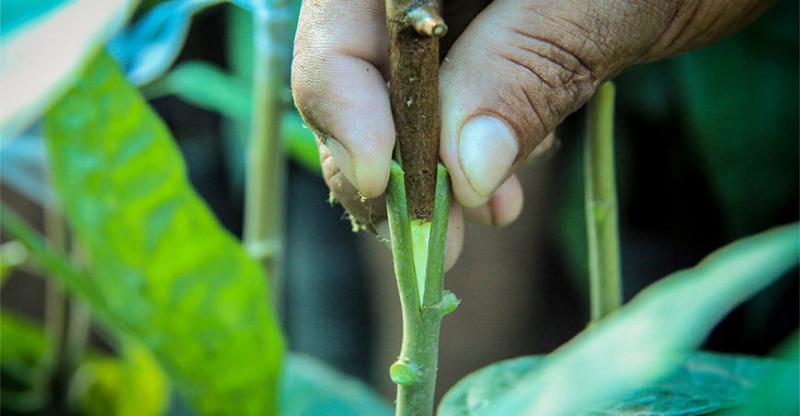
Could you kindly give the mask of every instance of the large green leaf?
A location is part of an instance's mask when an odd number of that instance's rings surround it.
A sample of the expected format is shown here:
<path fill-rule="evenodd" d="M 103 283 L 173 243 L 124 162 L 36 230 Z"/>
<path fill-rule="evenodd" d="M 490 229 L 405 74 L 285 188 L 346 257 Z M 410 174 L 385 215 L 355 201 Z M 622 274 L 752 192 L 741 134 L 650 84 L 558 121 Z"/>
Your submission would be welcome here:
<path fill-rule="evenodd" d="M 351 377 L 338 372 L 317 360 L 301 354 L 291 354 L 287 357 L 285 370 L 281 381 L 280 400 L 281 416 L 388 416 L 393 413 L 390 407 L 366 385 Z"/>
<path fill-rule="evenodd" d="M 511 388 L 525 376 L 539 366 L 544 356 L 525 356 L 516 358 L 499 361 L 474 372 L 462 379 L 448 391 L 442 399 L 437 412 L 438 415 L 447 416 L 454 415 L 463 416 L 478 415 L 500 395 Z"/>
<path fill-rule="evenodd" d="M 755 387 L 765 376 L 775 369 L 782 367 L 777 361 L 753 357 L 728 355 L 699 352 L 693 354 L 671 374 L 663 380 L 630 393 L 613 404 L 596 408 L 584 413 L 594 415 L 649 415 L 656 416 L 701 415 L 743 403 L 752 394 Z M 540 365 L 544 356 L 530 356 L 502 361 L 486 367 L 466 377 L 450 390 L 443 399 L 438 412 L 442 415 L 481 415 L 482 411 L 498 394 L 514 385 Z"/>
<path fill-rule="evenodd" d="M 774 356 L 786 364 L 775 368 L 767 374 L 763 382 L 757 388 L 748 404 L 725 414 L 729 416 L 792 415 L 800 415 L 800 339 L 797 332 L 783 345 Z"/>
<path fill-rule="evenodd" d="M 239 243 L 219 224 L 189 184 L 180 154 L 164 124 L 126 81 L 114 61 L 103 52 L 95 60 L 74 88 L 51 109 L 46 118 L 45 127 L 54 180 L 67 219 L 92 260 L 92 283 L 101 300 L 88 303 L 107 310 L 106 323 L 151 349 L 177 388 L 200 414 L 269 414 L 275 411 L 277 379 L 284 344 L 269 304 L 265 277 L 258 263 L 249 258 Z"/>
<path fill-rule="evenodd" d="M 13 137 L 27 127 L 46 110 L 47 106 L 57 97 L 65 92 L 80 72 L 87 59 L 95 53 L 99 45 L 106 40 L 123 25 L 136 4 L 137 0 L 103 0 L 37 1 L 4 0 L 2 11 L 10 10 L 14 30 L 4 34 L 0 40 L 0 58 L 4 64 L 0 68 L 0 88 L 3 92 L 3 98 L 0 102 L 0 131 L 5 139 Z M 3 26 L 7 16 L 3 15 Z"/>
<path fill-rule="evenodd" d="M 627 395 L 664 377 L 685 360 L 687 354 L 701 342 L 712 328 L 728 311 L 766 286 L 797 264 L 800 247 L 798 224 L 782 227 L 736 242 L 717 251 L 694 268 L 678 272 L 649 287 L 627 305 L 587 330 L 546 358 L 536 370 L 525 375 L 512 387 L 492 398 L 482 414 L 491 415 L 525 414 L 540 415 L 572 415 L 624 399 Z"/>

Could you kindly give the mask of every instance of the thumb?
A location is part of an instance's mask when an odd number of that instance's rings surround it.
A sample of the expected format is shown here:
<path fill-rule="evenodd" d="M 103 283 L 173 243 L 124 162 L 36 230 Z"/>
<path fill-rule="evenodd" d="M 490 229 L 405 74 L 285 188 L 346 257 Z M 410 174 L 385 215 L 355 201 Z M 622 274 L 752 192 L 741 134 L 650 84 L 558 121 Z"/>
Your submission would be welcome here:
<path fill-rule="evenodd" d="M 494 1 L 474 20 L 453 46 L 441 68 L 440 89 L 442 113 L 442 139 L 440 153 L 452 176 L 454 195 L 460 204 L 472 208 L 485 204 L 496 190 L 527 157 L 536 146 L 568 115 L 576 110 L 590 98 L 604 76 L 598 72 L 602 48 L 588 40 L 575 23 L 571 25 L 548 15 L 546 10 L 536 10 L 526 1 Z"/>

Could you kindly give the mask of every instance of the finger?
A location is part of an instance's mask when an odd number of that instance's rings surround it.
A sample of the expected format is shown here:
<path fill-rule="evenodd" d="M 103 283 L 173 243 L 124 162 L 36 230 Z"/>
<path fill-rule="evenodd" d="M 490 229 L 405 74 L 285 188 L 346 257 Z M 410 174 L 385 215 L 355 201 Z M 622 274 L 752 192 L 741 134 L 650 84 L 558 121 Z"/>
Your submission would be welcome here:
<path fill-rule="evenodd" d="M 323 178 L 331 191 L 331 203 L 335 201 L 340 203 L 345 209 L 354 231 L 360 231 L 365 230 L 377 233 L 380 224 L 386 221 L 385 199 L 381 197 L 368 199 L 361 196 L 358 191 L 345 176 L 340 169 L 329 148 L 318 141 Z"/>
<path fill-rule="evenodd" d="M 524 199 L 521 185 L 516 175 L 512 175 L 498 189 L 486 204 L 475 208 L 464 208 L 464 214 L 466 218 L 484 225 L 499 226 L 504 226 L 510 224 L 518 218 L 522 210 Z"/>
<path fill-rule="evenodd" d="M 383 2 L 371 0 L 332 0 L 321 2 L 313 1 L 303 2 L 295 42 L 295 54 L 292 65 L 292 87 L 295 103 L 306 122 L 328 148 L 344 176 L 366 197 L 375 197 L 382 194 L 388 181 L 390 161 L 394 143 L 394 129 L 386 84 L 380 69 L 385 69 L 388 53 Z"/>
<path fill-rule="evenodd" d="M 588 100 L 600 81 L 594 70 L 595 61 L 584 57 L 585 41 L 575 34 L 574 28 L 555 24 L 533 10 L 532 4 L 542 2 L 499 0 L 494 2 L 477 17 L 454 45 L 442 66 L 440 87 L 442 114 L 442 158 L 452 175 L 455 198 L 466 207 L 478 207 L 487 203 L 496 190 L 559 123 Z"/>
<path fill-rule="evenodd" d="M 445 271 L 450 270 L 455 264 L 462 251 L 464 238 L 464 224 L 462 210 L 460 206 L 457 203 L 453 202 L 450 209 L 450 214 L 448 222 L 445 259 Z"/>

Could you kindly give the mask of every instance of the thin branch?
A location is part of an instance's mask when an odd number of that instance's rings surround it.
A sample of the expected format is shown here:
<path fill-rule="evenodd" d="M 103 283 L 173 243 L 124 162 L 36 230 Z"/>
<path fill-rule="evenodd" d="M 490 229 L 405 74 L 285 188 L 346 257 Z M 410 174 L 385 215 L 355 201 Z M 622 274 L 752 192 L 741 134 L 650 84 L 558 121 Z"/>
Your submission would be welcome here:
<path fill-rule="evenodd" d="M 61 356 L 62 343 L 65 327 L 66 305 L 65 295 L 59 282 L 48 278 L 45 282 L 45 303 L 44 324 L 45 330 L 51 343 L 48 363 L 51 371 L 57 371 Z M 45 207 L 44 214 L 44 231 L 48 249 L 63 254 L 66 250 L 66 226 L 62 217 L 55 206 Z"/>
<path fill-rule="evenodd" d="M 584 164 L 585 182 L 585 211 L 589 252 L 591 307 L 591 317 L 593 323 L 620 307 L 622 300 L 617 203 L 615 176 L 613 130 L 614 104 L 615 89 L 613 83 L 607 82 L 600 87 L 589 104 Z"/>
<path fill-rule="evenodd" d="M 287 1 L 275 1 L 268 4 L 264 1 L 255 1 L 253 16 L 253 42 L 254 46 L 252 100 L 249 146 L 247 151 L 244 237 L 245 245 L 252 256 L 262 262 L 271 281 L 276 302 L 279 298 L 284 239 L 284 196 L 287 166 L 280 134 L 280 128 L 284 105 L 282 93 L 285 88 L 284 74 L 289 62 L 289 46 L 291 15 Z"/>

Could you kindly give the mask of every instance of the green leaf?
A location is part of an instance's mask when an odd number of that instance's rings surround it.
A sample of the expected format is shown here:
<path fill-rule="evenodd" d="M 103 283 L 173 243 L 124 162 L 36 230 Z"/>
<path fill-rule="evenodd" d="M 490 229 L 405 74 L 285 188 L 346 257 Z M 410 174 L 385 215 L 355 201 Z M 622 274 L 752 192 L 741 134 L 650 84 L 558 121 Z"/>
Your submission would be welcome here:
<path fill-rule="evenodd" d="M 190 186 L 180 154 L 164 124 L 147 105 L 137 91 L 128 84 L 112 59 L 101 53 L 74 88 L 47 113 L 45 127 L 54 180 L 68 221 L 92 260 L 92 283 L 103 300 L 85 299 L 89 306 L 107 310 L 106 324 L 149 348 L 188 402 L 201 414 L 272 414 L 275 410 L 278 372 L 284 345 L 274 316 L 268 304 L 269 297 L 262 269 L 218 222 Z"/>
<path fill-rule="evenodd" d="M 285 370 L 281 379 L 280 402 L 281 416 L 388 416 L 393 414 L 392 409 L 374 392 L 366 385 L 351 377 L 338 372 L 317 360 L 301 354 L 291 354 L 287 357 Z"/>
<path fill-rule="evenodd" d="M 484 411 L 486 415 L 531 414 L 571 415 L 623 399 L 626 395 L 663 377 L 685 360 L 686 355 L 702 341 L 717 322 L 734 307 L 768 285 L 797 264 L 800 247 L 798 224 L 781 227 L 738 241 L 715 252 L 694 268 L 678 272 L 649 287 L 628 304 L 587 330 L 546 358 L 536 370 L 526 375 L 512 388 L 493 398 Z"/>
<path fill-rule="evenodd" d="M 594 415 L 638 415 L 671 416 L 704 414 L 741 404 L 751 396 L 756 385 L 775 369 L 782 367 L 777 361 L 752 357 L 699 352 L 693 354 L 665 379 L 630 393 L 611 405 L 599 407 L 584 413 Z M 511 387 L 540 366 L 544 356 L 529 356 L 498 362 L 475 372 L 463 379 L 446 394 L 439 409 L 439 415 L 479 415 L 500 393 Z"/>
<path fill-rule="evenodd" d="M 221 114 L 236 121 L 248 123 L 250 116 L 251 94 L 246 83 L 211 64 L 199 61 L 188 61 L 180 64 L 162 78 L 144 89 L 144 93 L 149 99 L 167 95 L 174 95 L 193 105 L 203 109 Z"/>
<path fill-rule="evenodd" d="M 777 366 L 764 377 L 764 382 L 759 385 L 753 395 L 753 399 L 746 406 L 724 414 L 728 416 L 793 415 L 800 414 L 800 398 L 798 394 L 800 390 L 800 340 L 796 331 L 784 345 L 779 348 L 776 359 L 781 361 L 785 365 Z"/>
<path fill-rule="evenodd" d="M 51 102 L 68 89 L 87 61 L 97 50 L 98 46 L 121 27 L 135 6 L 137 0 L 107 0 L 99 2 L 91 0 L 77 0 L 45 3 L 39 0 L 25 5 L 31 8 L 27 13 L 22 11 L 14 12 L 18 19 L 36 19 L 28 24 L 16 24 L 16 30 L 3 36 L 0 43 L 3 63 L 0 88 L 4 93 L 0 105 L 0 131 L 3 137 L 14 137 L 28 126 L 43 113 Z M 9 0 L 4 0 L 3 13 L 7 8 L 18 9 L 20 0 L 12 0 L 9 6 L 4 4 Z"/>
<path fill-rule="evenodd" d="M 463 378 L 444 395 L 436 413 L 441 416 L 457 415 L 461 416 L 478 415 L 493 401 L 500 395 L 520 381 L 524 376 L 538 367 L 541 363 L 543 356 L 525 356 L 497 362 L 476 371 Z"/>

